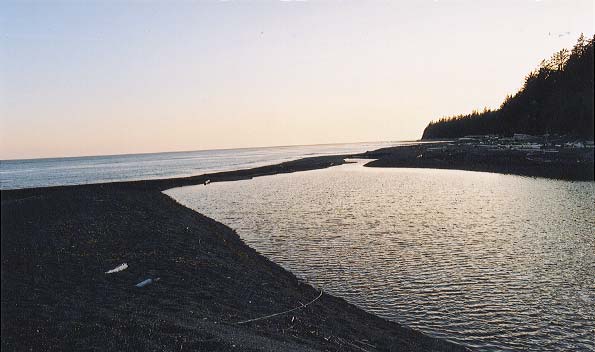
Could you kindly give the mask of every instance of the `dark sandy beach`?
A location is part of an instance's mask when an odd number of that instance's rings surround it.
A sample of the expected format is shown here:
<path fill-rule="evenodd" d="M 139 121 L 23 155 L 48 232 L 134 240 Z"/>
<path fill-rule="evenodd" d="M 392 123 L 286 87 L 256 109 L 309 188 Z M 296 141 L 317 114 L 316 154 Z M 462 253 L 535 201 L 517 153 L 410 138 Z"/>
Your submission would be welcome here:
<path fill-rule="evenodd" d="M 160 191 L 179 186 L 250 178 L 259 176 L 329 167 L 343 163 L 344 155 L 303 159 L 272 166 L 185 178 L 1 191 L 2 249 L 2 351 L 77 350 L 105 350 L 300 351 L 316 350 L 329 351 L 460 351 L 464 348 L 369 314 L 339 298 L 324 294 L 312 304 L 289 313 L 245 324 L 238 322 L 292 309 L 318 298 L 320 291 L 297 278 L 244 244 L 233 230 L 178 204 Z M 593 149 L 565 151 L 573 154 L 550 161 L 533 157 L 530 161 L 526 152 L 508 149 L 488 151 L 481 160 L 480 147 L 464 143 L 441 142 L 414 146 L 383 149 L 355 156 L 378 159 L 367 166 L 455 168 L 570 179 L 593 179 Z M 135 284 L 149 277 L 159 277 L 160 281 L 142 288 L 135 288 Z M 103 273 L 123 263 L 130 265 L 127 270 L 110 275 Z"/>
<path fill-rule="evenodd" d="M 320 157 L 268 167 L 180 179 L 146 181 L 2 191 L 2 351 L 90 350 L 229 351 L 371 351 L 382 350 L 415 351 L 460 351 L 464 348 L 369 314 L 339 298 L 324 294 L 312 304 L 287 314 L 246 324 L 238 322 L 292 309 L 315 299 L 320 292 L 246 246 L 232 229 L 179 205 L 160 191 L 171 187 L 254 177 L 262 175 L 327 167 L 342 163 L 343 157 Z M 160 281 L 138 289 L 135 284 L 149 277 L 159 277 Z M 110 275 L 103 273 L 123 263 L 130 265 L 127 270 Z"/>
<path fill-rule="evenodd" d="M 584 181 L 594 181 L 594 150 L 592 141 L 577 140 L 567 137 L 539 137 L 529 136 L 521 138 L 503 138 L 478 136 L 447 141 L 429 141 L 423 144 L 386 148 L 364 153 L 356 156 L 361 158 L 376 159 L 365 165 L 369 167 L 397 167 L 420 168 L 453 169 L 488 172 L 558 179 Z"/>

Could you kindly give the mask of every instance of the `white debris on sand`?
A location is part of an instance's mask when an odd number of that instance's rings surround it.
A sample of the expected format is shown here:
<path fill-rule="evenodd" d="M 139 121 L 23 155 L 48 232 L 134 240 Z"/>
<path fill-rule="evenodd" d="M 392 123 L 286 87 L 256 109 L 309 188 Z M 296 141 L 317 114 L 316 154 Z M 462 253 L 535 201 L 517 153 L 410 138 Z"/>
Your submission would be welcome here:
<path fill-rule="evenodd" d="M 106 271 L 105 274 L 110 274 L 120 272 L 128 268 L 128 267 L 127 263 L 124 263 L 118 266 L 113 269 Z"/>

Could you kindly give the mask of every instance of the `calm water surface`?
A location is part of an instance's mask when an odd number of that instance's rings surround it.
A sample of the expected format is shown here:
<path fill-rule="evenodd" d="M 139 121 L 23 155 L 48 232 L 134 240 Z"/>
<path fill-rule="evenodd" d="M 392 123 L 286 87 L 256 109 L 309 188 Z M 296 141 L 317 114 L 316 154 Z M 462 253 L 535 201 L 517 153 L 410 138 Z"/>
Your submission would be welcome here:
<path fill-rule="evenodd" d="M 359 153 L 384 147 L 414 143 L 418 142 L 371 142 L 365 143 L 334 144 L 278 147 L 272 147 L 198 151 L 102 156 L 16 160 L 0 160 L 0 189 L 10 189 L 123 181 L 190 176 L 209 172 L 226 171 L 263 166 L 311 156 Z"/>
<path fill-rule="evenodd" d="M 234 228 L 249 245 L 302 278 L 371 312 L 422 330 L 434 336 L 443 337 L 481 350 L 550 351 L 595 351 L 595 182 L 571 182 L 484 173 L 449 170 L 364 168 L 358 163 L 328 169 L 263 177 L 248 180 L 174 189 L 165 192 L 183 204 Z"/>

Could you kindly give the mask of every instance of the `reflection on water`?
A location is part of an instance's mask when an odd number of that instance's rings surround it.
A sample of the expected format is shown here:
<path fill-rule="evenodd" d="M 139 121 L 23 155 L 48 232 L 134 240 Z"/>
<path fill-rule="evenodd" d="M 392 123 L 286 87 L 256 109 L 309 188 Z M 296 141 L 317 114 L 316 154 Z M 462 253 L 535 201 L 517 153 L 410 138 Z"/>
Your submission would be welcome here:
<path fill-rule="evenodd" d="M 595 184 L 591 182 L 571 182 L 452 170 L 372 169 L 353 164 L 329 169 L 264 177 L 248 180 L 174 189 L 166 192 L 185 205 L 234 228 L 249 245 L 302 278 L 373 313 L 414 327 L 436 336 L 443 337 L 483 350 L 576 350 L 595 351 L 593 328 L 595 322 Z"/>

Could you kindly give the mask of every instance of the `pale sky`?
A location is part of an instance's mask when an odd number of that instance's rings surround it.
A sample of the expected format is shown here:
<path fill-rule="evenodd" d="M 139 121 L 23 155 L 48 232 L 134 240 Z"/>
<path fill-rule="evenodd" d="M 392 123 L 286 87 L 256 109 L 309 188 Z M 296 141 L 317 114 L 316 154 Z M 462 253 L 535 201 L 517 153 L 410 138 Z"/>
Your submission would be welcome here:
<path fill-rule="evenodd" d="M 593 36 L 593 1 L 499 1 L 229 1 L 160 2 L 138 1 L 0 2 L 0 159 L 133 153 L 282 145 L 418 139 L 428 122 L 443 116 L 499 106 L 505 96 L 519 90 L 526 74 L 557 50 L 572 47 L 581 32 Z"/>

